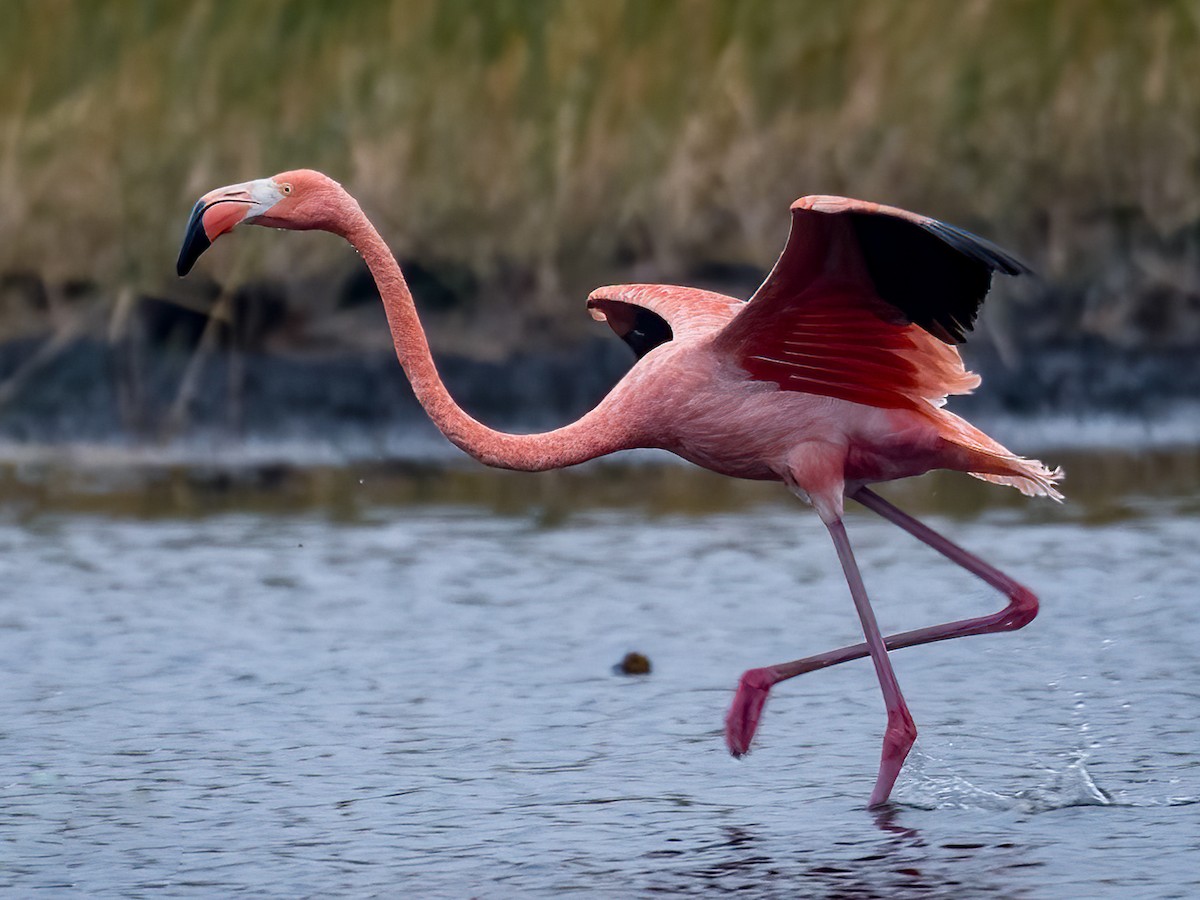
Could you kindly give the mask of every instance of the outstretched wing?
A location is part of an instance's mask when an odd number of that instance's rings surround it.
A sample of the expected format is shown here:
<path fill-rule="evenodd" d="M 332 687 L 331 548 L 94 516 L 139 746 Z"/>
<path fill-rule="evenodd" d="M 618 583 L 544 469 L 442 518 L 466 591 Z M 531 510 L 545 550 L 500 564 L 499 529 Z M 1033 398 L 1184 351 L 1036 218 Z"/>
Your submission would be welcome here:
<path fill-rule="evenodd" d="M 966 372 L 953 344 L 963 342 L 991 285 L 993 271 L 1015 276 L 1029 269 L 995 245 L 962 229 L 896 208 L 841 197 L 809 196 L 792 204 L 792 229 L 783 252 L 769 276 L 739 314 L 716 338 L 716 348 L 732 354 L 754 379 L 776 382 L 781 388 L 825 395 L 890 408 L 943 402 L 947 394 L 969 391 L 978 384 L 978 377 Z"/>

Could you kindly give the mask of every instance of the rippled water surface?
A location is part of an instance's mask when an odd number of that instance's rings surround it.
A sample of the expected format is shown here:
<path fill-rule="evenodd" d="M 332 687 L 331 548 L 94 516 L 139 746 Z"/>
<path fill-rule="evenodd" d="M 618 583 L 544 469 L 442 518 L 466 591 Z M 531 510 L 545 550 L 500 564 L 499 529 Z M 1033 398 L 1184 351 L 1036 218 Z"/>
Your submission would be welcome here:
<path fill-rule="evenodd" d="M 1040 591 L 1043 614 L 1025 631 L 898 651 L 894 663 L 922 733 L 889 809 L 866 812 L 885 717 L 872 669 L 861 660 L 777 687 L 753 753 L 738 762 L 725 753 L 720 724 L 743 669 L 857 641 L 857 622 L 830 543 L 816 517 L 769 485 L 736 485 L 677 466 L 594 467 L 571 475 L 526 476 L 455 469 L 171 469 L 131 473 L 11 465 L 2 476 L 0 642 L 0 886 L 19 896 L 448 896 L 719 894 L 790 897 L 1192 897 L 1200 894 L 1200 491 L 1195 454 L 1076 459 L 1070 471 L 1075 501 L 1057 509 L 952 475 L 895 486 L 890 496 Z M 891 631 L 984 612 L 1003 605 L 999 596 L 883 521 L 857 511 L 847 523 L 882 625 Z M 617 676 L 612 665 L 634 648 L 652 659 L 649 677 Z"/>

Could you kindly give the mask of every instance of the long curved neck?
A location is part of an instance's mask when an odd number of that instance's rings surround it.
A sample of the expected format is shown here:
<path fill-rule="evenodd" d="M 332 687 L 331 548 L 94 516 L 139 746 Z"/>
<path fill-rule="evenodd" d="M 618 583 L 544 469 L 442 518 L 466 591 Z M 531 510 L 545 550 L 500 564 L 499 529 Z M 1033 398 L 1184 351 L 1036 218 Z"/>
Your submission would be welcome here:
<path fill-rule="evenodd" d="M 437 370 L 410 291 L 393 254 L 355 201 L 347 195 L 348 204 L 331 230 L 340 234 L 358 250 L 372 273 L 384 305 L 397 356 L 413 388 L 414 394 L 433 422 L 451 442 L 487 466 L 528 471 L 539 471 L 568 466 L 632 446 L 630 423 L 614 390 L 598 407 L 574 423 L 547 433 L 520 435 L 491 430 L 465 412 L 450 396 Z"/>

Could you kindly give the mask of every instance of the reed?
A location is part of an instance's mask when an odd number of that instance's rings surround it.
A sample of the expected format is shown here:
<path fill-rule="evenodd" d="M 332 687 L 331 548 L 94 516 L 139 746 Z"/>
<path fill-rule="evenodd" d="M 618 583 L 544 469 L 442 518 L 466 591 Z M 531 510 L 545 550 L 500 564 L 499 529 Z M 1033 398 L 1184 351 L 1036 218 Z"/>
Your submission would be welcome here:
<path fill-rule="evenodd" d="M 302 165 L 328 170 L 351 188 L 402 256 L 469 271 L 493 301 L 528 318 L 556 317 L 593 284 L 640 276 L 685 277 L 703 262 L 768 268 L 786 233 L 788 202 L 807 192 L 847 193 L 926 211 L 984 231 L 1026 256 L 1045 276 L 1059 309 L 1046 327 L 1116 335 L 1132 324 L 1167 341 L 1200 339 L 1194 300 L 1200 293 L 1200 6 L 1193 2 L 926 0 L 920 3 L 701 0 L 316 2 L 29 0 L 7 4 L 0 53 L 0 272 L 32 271 L 50 282 L 94 281 L 111 297 L 121 288 L 169 295 L 177 290 L 171 271 L 183 218 L 197 194 L 214 186 Z M 245 277 L 292 281 L 352 267 L 353 255 L 328 239 L 235 241 Z M 1145 315 L 1154 290 L 1167 290 L 1165 323 Z"/>

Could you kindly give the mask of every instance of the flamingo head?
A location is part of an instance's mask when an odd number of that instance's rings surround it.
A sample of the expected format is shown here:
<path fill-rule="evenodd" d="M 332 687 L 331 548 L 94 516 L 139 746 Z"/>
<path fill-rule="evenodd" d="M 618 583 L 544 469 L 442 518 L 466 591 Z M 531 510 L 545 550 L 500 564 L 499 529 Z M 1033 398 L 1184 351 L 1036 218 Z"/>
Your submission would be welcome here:
<path fill-rule="evenodd" d="M 219 188 L 202 196 L 192 209 L 177 264 L 177 271 L 180 276 L 188 274 L 198 258 L 221 235 L 244 223 L 294 230 L 337 230 L 338 211 L 348 196 L 338 183 L 321 173 L 311 170 L 296 170 L 261 179 Z"/>

